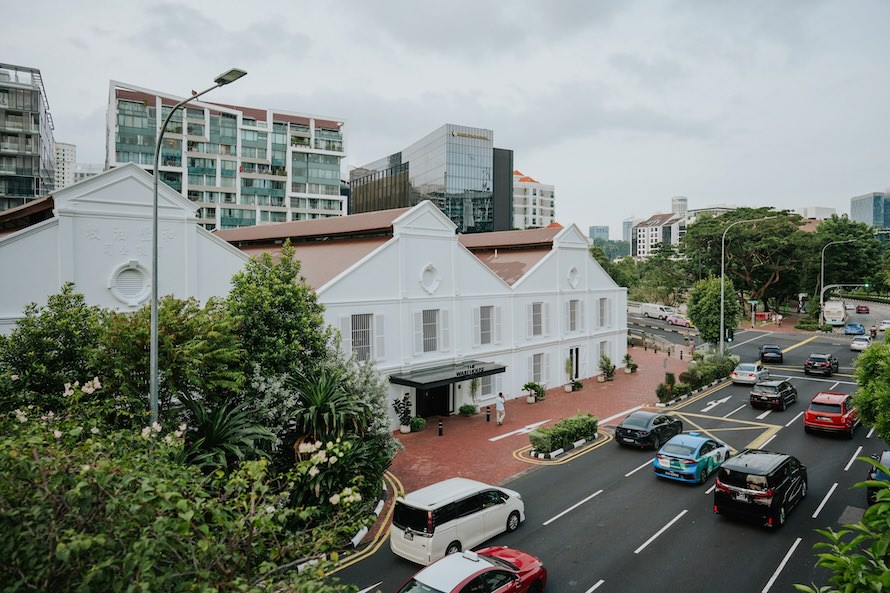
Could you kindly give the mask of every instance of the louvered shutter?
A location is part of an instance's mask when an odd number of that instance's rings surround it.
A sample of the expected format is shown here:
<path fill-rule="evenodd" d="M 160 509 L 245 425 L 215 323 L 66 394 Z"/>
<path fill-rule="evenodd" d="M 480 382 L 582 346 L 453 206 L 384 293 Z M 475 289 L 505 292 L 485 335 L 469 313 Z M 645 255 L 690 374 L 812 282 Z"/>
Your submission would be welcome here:
<path fill-rule="evenodd" d="M 439 351 L 449 351 L 449 319 L 448 310 L 440 310 L 439 313 L 441 339 Z"/>
<path fill-rule="evenodd" d="M 340 322 L 341 344 L 344 353 L 348 356 L 352 354 L 352 340 L 351 315 L 340 316 Z"/>
<path fill-rule="evenodd" d="M 385 352 L 384 319 L 383 315 L 378 314 L 374 315 L 375 323 L 375 328 L 374 326 L 375 333 L 374 337 L 375 341 L 375 350 L 373 358 L 376 360 L 385 360 L 386 357 Z"/>
<path fill-rule="evenodd" d="M 414 312 L 414 354 L 419 355 L 423 353 L 423 315 L 422 311 Z"/>

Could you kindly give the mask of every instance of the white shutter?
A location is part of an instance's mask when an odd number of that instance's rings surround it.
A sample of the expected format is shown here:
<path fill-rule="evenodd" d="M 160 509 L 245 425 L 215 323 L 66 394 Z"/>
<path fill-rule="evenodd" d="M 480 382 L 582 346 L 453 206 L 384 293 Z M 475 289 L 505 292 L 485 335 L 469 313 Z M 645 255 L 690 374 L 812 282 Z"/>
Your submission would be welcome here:
<path fill-rule="evenodd" d="M 550 367 L 551 357 L 549 352 L 544 354 L 543 361 L 543 369 L 542 371 L 543 383 L 545 386 L 549 385 L 550 377 Z"/>
<path fill-rule="evenodd" d="M 375 349 L 373 358 L 376 360 L 385 360 L 385 348 L 384 325 L 384 316 L 379 314 L 374 315 L 375 325 L 374 329 Z"/>
<path fill-rule="evenodd" d="M 449 351 L 449 319 L 448 310 L 439 310 L 439 321 L 441 336 L 439 351 Z"/>
<path fill-rule="evenodd" d="M 564 330 L 565 333 L 572 331 L 571 322 L 571 305 L 572 301 L 568 300 L 565 304 Z"/>
<path fill-rule="evenodd" d="M 481 320 L 480 318 L 481 314 L 480 307 L 475 307 L 473 310 L 473 340 L 472 342 L 474 347 L 480 346 L 481 340 Z"/>
<path fill-rule="evenodd" d="M 585 378 L 590 377 L 588 361 L 587 354 L 587 349 L 586 345 L 582 345 L 579 349 L 579 358 L 581 366 L 580 371 L 580 377 Z"/>
<path fill-rule="evenodd" d="M 530 355 L 528 358 L 528 367 L 527 382 L 534 381 L 534 355 Z"/>
<path fill-rule="evenodd" d="M 492 341 L 496 344 L 501 344 L 501 306 L 494 306 L 494 316 L 493 325 L 494 323 L 493 333 L 494 333 Z"/>
<path fill-rule="evenodd" d="M 585 305 L 585 300 L 579 300 L 578 303 L 577 313 L 578 319 L 578 324 L 577 328 L 580 332 L 584 333 L 586 332 L 585 323 L 585 317 L 584 313 Z"/>
<path fill-rule="evenodd" d="M 542 334 L 545 336 L 550 336 L 550 303 L 546 302 L 542 304 L 542 321 L 543 329 Z"/>
<path fill-rule="evenodd" d="M 351 336 L 352 332 L 351 321 L 351 315 L 345 315 L 340 317 L 341 346 L 345 354 L 349 357 L 352 353 L 352 343 Z"/>
<path fill-rule="evenodd" d="M 423 314 L 421 310 L 414 313 L 414 354 L 419 355 L 423 353 Z"/>
<path fill-rule="evenodd" d="M 527 339 L 531 339 L 533 335 L 533 304 L 529 302 L 526 306 L 527 314 Z"/>

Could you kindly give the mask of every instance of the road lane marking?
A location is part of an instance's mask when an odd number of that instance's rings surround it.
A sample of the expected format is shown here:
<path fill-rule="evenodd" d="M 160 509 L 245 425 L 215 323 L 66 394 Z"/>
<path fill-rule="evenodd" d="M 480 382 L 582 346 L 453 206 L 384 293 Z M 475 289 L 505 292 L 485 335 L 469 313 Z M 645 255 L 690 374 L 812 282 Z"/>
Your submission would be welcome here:
<path fill-rule="evenodd" d="M 488 439 L 490 442 L 494 442 L 504 438 L 521 434 L 526 434 L 530 432 L 536 428 L 550 421 L 551 419 L 546 420 L 527 425 L 519 429 Z"/>
<path fill-rule="evenodd" d="M 779 575 L 802 540 L 803 539 L 798 537 L 795 541 L 770 579 L 760 593 L 767 593 L 775 582 Z"/>
<path fill-rule="evenodd" d="M 639 405 L 625 411 L 615 414 L 609 417 L 599 421 L 599 425 L 604 425 L 611 421 L 616 419 L 627 415 L 644 407 L 643 405 Z"/>
<path fill-rule="evenodd" d="M 727 396 L 723 398 L 718 400 L 713 400 L 707 403 L 705 407 L 700 411 L 703 413 L 707 412 L 717 406 L 730 400 L 732 396 Z"/>
<path fill-rule="evenodd" d="M 759 446 L 764 447 L 769 443 L 778 435 L 774 434 L 768 439 Z"/>
<path fill-rule="evenodd" d="M 716 487 L 716 484 L 715 484 L 705 491 L 705 495 L 710 495 L 708 494 L 712 494 Z"/>
<path fill-rule="evenodd" d="M 871 428 L 868 432 L 866 436 L 867 440 L 868 438 L 869 440 L 874 432 L 874 428 Z"/>
<path fill-rule="evenodd" d="M 654 458 L 653 458 L 635 469 L 627 473 L 626 473 L 624 477 L 628 477 L 637 472 L 643 469 L 654 462 Z"/>
<path fill-rule="evenodd" d="M 589 589 L 584 593 L 591 593 L 597 589 L 604 583 L 604 579 L 601 579 Z"/>
<path fill-rule="evenodd" d="M 378 588 L 383 582 L 384 581 L 381 581 L 377 583 L 376 584 L 361 590 L 356 593 L 369 593 L 374 590 Z"/>
<path fill-rule="evenodd" d="M 785 427 L 788 427 L 804 414 L 803 410 L 795 416 L 789 422 L 785 424 Z"/>
<path fill-rule="evenodd" d="M 653 541 L 665 531 L 669 528 L 677 521 L 685 515 L 688 511 L 685 509 L 681 512 L 645 542 L 639 547 L 634 551 L 634 554 L 638 554 L 644 549 Z"/>
<path fill-rule="evenodd" d="M 732 415 L 739 411 L 747 406 L 747 404 L 742 404 L 741 406 L 723 416 L 723 418 L 727 418 Z"/>
<path fill-rule="evenodd" d="M 812 516 L 812 518 L 816 518 L 819 514 L 827 502 L 830 497 L 838 486 L 838 483 L 834 483 Z"/>
<path fill-rule="evenodd" d="M 763 420 L 773 411 L 770 409 L 768 409 L 756 417 L 757 420 Z"/>
<path fill-rule="evenodd" d="M 851 466 L 856 459 L 859 455 L 863 448 L 863 446 L 859 446 L 844 469 L 844 471 L 848 471 Z"/>
<path fill-rule="evenodd" d="M 604 491 L 601 489 L 596 492 L 582 500 L 555 516 L 548 520 L 543 523 L 543 526 L 546 526 L 583 504 L 602 493 Z"/>

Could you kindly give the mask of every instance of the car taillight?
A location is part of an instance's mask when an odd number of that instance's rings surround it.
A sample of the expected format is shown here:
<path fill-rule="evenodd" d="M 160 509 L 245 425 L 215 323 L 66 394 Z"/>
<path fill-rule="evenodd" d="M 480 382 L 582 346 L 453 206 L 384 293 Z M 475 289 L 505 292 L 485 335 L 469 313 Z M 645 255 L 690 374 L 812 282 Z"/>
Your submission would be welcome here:
<path fill-rule="evenodd" d="M 773 491 L 771 488 L 764 492 L 758 492 L 754 494 L 754 499 L 771 499 L 773 495 Z"/>
<path fill-rule="evenodd" d="M 718 477 L 715 484 L 716 490 L 726 493 L 727 493 L 731 491 L 729 487 L 722 483 Z"/>
<path fill-rule="evenodd" d="M 434 534 L 433 515 L 432 511 L 428 511 L 428 531 L 430 534 Z"/>
<path fill-rule="evenodd" d="M 685 459 L 682 459 L 680 460 L 683 465 L 695 465 L 697 461 Z"/>
<path fill-rule="evenodd" d="M 658 462 L 667 465 L 669 464 L 669 460 L 666 456 L 662 455 L 656 455 Z"/>

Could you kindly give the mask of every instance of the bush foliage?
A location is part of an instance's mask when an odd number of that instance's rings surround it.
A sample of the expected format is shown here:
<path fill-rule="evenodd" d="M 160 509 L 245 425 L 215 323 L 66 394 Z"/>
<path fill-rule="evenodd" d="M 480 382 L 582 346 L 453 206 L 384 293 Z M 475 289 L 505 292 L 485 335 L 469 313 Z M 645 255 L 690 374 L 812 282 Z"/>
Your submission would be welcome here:
<path fill-rule="evenodd" d="M 590 414 L 580 412 L 576 415 L 562 420 L 550 427 L 536 429 L 529 433 L 530 442 L 536 452 L 547 453 L 563 448 L 581 439 L 592 439 L 596 436 L 598 428 L 598 419 Z"/>

